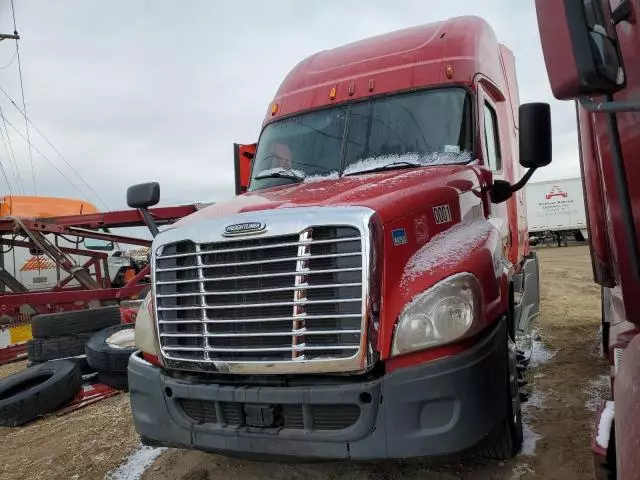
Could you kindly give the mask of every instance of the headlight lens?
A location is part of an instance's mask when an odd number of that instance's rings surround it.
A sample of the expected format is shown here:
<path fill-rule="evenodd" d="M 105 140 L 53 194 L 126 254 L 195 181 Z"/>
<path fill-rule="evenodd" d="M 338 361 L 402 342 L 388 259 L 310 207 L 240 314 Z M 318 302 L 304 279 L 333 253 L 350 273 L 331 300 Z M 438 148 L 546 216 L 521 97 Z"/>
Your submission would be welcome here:
<path fill-rule="evenodd" d="M 467 273 L 452 276 L 437 284 L 425 292 L 419 295 L 407 305 L 401 314 L 396 328 L 392 350 L 393 356 L 450 343 L 464 336 L 471 328 L 476 317 L 480 311 L 481 288 L 475 276 Z"/>
<path fill-rule="evenodd" d="M 135 328 L 135 343 L 137 348 L 143 352 L 146 353 L 157 356 L 159 355 L 159 348 L 157 340 L 154 322 L 152 295 L 150 291 L 140 306 L 136 319 Z"/>

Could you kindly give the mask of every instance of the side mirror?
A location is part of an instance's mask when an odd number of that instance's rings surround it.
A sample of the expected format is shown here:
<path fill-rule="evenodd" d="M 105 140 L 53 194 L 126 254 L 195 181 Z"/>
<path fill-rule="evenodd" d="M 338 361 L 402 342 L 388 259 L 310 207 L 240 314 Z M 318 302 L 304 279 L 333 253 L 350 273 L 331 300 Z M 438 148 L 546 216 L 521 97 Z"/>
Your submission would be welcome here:
<path fill-rule="evenodd" d="M 157 204 L 160 199 L 160 185 L 156 182 L 150 182 L 131 186 L 127 189 L 127 203 L 129 207 L 138 209 L 143 208 L 148 208 Z"/>
<path fill-rule="evenodd" d="M 85 238 L 84 245 L 86 249 L 94 251 L 112 251 L 115 247 L 113 242 L 104 240 Z"/>
<path fill-rule="evenodd" d="M 554 97 L 561 100 L 570 100 L 578 97 L 614 93 L 625 87 L 625 75 L 618 48 L 617 39 L 613 28 L 607 28 L 610 23 L 611 11 L 607 12 L 610 17 L 605 17 L 602 6 L 605 2 L 593 0 L 535 0 L 539 31 L 547 70 Z"/>
<path fill-rule="evenodd" d="M 245 145 L 235 143 L 234 146 L 234 162 L 235 184 L 235 192 L 237 196 L 247 191 L 250 181 L 251 168 L 257 147 L 257 143 Z"/>
<path fill-rule="evenodd" d="M 550 105 L 546 103 L 529 103 L 520 105 L 519 112 L 519 157 L 520 163 L 523 167 L 534 169 L 546 166 L 550 164 L 552 160 L 552 142 L 551 119 Z"/>
<path fill-rule="evenodd" d="M 138 209 L 145 223 L 154 237 L 159 233 L 158 227 L 148 208 L 157 204 L 160 199 L 160 185 L 156 182 L 151 182 L 134 185 L 128 188 L 127 193 L 127 203 L 129 207 Z"/>
<path fill-rule="evenodd" d="M 525 175 L 515 184 L 502 180 L 495 180 L 491 188 L 490 194 L 492 203 L 502 203 L 511 197 L 513 193 L 523 188 L 537 169 L 549 165 L 552 160 L 552 137 L 550 105 L 545 103 L 529 103 L 520 105 L 519 112 L 519 152 L 520 162 L 522 166 L 529 169 Z"/>

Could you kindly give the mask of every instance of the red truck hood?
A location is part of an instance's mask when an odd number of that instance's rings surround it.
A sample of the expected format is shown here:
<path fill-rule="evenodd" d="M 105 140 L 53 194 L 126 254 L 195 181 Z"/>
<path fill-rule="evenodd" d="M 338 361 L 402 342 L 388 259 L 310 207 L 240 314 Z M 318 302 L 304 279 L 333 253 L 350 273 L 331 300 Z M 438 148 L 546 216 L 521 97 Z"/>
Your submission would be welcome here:
<path fill-rule="evenodd" d="M 314 206 L 358 206 L 369 207 L 377 212 L 385 223 L 432 205 L 452 200 L 463 191 L 479 186 L 479 177 L 473 166 L 434 166 L 327 179 L 265 189 L 240 195 L 226 202 L 216 203 L 177 222 L 176 226 L 193 224 L 210 219 L 243 212 L 254 212 L 275 209 Z"/>

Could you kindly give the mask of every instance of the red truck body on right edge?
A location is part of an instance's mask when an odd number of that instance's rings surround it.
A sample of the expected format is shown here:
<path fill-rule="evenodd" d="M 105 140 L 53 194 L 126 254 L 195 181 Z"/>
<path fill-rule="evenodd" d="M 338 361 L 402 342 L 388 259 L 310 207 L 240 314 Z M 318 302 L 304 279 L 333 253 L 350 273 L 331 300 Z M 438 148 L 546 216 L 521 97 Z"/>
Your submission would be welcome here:
<path fill-rule="evenodd" d="M 600 408 L 595 421 L 592 444 L 597 478 L 640 479 L 640 315 L 640 257 L 638 241 L 638 228 L 640 224 L 640 129 L 638 125 L 640 121 L 640 29 L 637 23 L 640 5 L 636 0 L 535 0 L 541 40 L 551 87 L 556 99 L 575 101 L 579 135 L 580 157 L 585 193 L 594 278 L 602 288 L 602 351 L 610 363 L 611 397 Z"/>

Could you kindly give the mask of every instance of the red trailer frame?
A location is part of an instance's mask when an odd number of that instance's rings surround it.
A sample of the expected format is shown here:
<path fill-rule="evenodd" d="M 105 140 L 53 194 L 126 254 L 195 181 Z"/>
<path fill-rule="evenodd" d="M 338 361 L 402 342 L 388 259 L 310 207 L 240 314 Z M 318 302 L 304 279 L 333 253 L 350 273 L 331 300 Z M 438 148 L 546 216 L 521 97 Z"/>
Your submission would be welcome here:
<path fill-rule="evenodd" d="M 0 248 L 26 248 L 39 250 L 68 274 L 55 287 L 45 291 L 31 292 L 5 269 L 0 267 L 0 321 L 0 333 L 10 329 L 28 324 L 32 315 L 23 313 L 21 307 L 30 306 L 32 311 L 38 314 L 81 309 L 104 304 L 117 304 L 122 300 L 134 299 L 148 283 L 144 281 L 149 272 L 149 265 L 144 267 L 121 287 L 114 288 L 109 277 L 107 260 L 109 256 L 104 252 L 79 248 L 60 247 L 51 242 L 47 235 L 77 238 L 79 243 L 85 238 L 99 239 L 129 245 L 150 246 L 152 240 L 115 234 L 105 230 L 129 227 L 139 227 L 147 225 L 140 210 L 124 210 L 110 212 L 41 218 L 0 217 Z M 179 206 L 154 208 L 149 211 L 158 226 L 169 225 L 199 209 L 199 205 L 183 205 Z M 0 345 L 0 365 L 24 355 L 27 342 L 21 341 L 4 348 Z M 77 265 L 67 254 L 78 255 L 89 258 L 81 265 Z M 67 286 L 74 278 L 81 286 Z M 93 266 L 94 273 L 89 272 Z"/>

